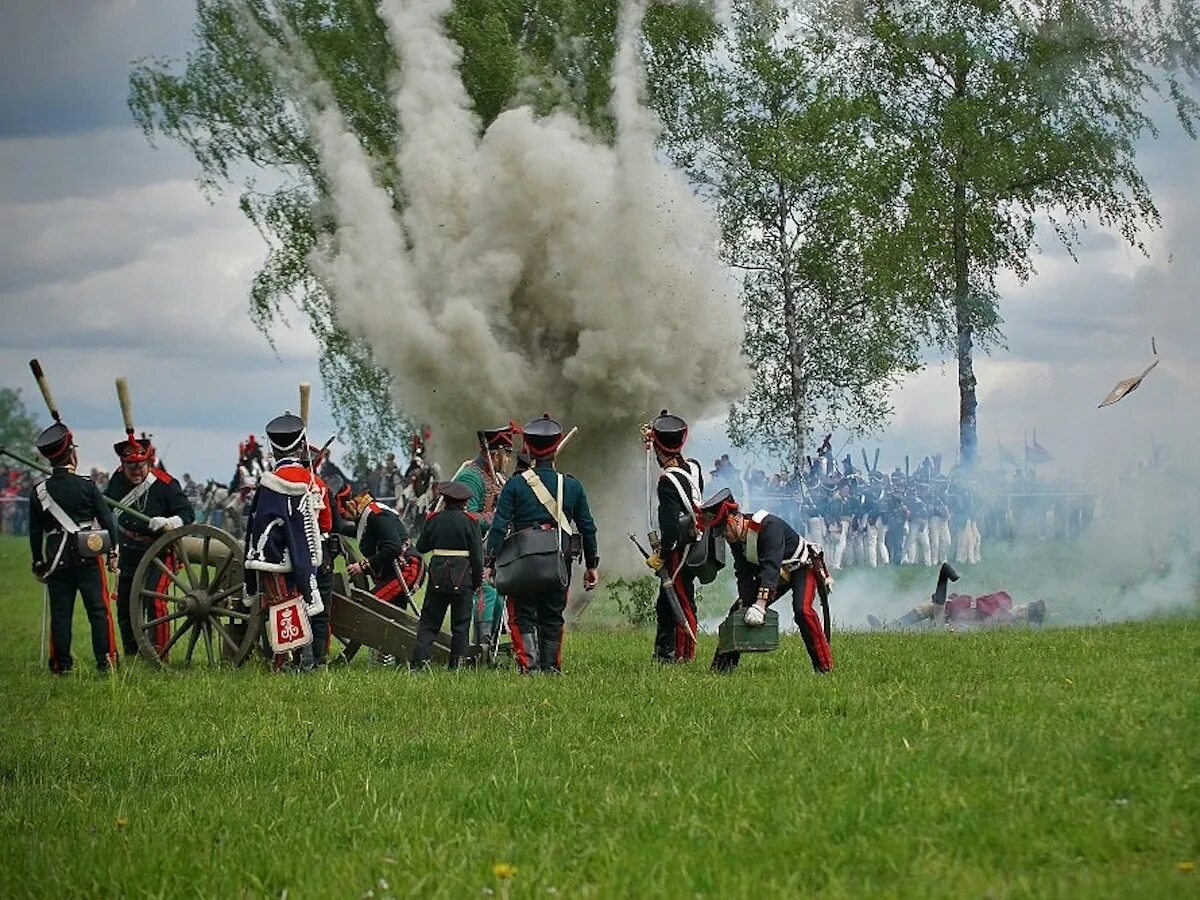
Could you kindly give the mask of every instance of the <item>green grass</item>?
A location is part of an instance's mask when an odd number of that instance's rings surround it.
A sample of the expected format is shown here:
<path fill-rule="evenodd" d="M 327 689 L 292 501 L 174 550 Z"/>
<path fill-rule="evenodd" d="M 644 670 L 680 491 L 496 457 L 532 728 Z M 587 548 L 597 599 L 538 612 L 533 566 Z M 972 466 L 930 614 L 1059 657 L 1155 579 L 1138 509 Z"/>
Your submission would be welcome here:
<path fill-rule="evenodd" d="M 649 664 L 649 633 L 593 628 L 569 637 L 565 678 L 520 678 L 510 672 L 408 673 L 359 667 L 309 676 L 272 676 L 256 669 L 170 676 L 134 664 L 108 680 L 88 672 L 86 625 L 77 615 L 75 675 L 53 680 L 34 659 L 41 598 L 21 541 L 0 540 L 5 616 L 0 650 L 0 896 L 322 897 L 447 896 L 577 897 L 904 896 L 1173 897 L 1200 893 L 1200 873 L 1183 871 L 1200 853 L 1200 621 L 1191 616 L 1088 628 L 968 633 L 835 635 L 836 671 L 828 677 L 813 676 L 800 640 L 787 636 L 779 652 L 748 659 L 733 677 L 712 676 L 703 664 L 663 670 Z M 502 884 L 492 872 L 496 862 L 516 866 L 516 878 Z"/>

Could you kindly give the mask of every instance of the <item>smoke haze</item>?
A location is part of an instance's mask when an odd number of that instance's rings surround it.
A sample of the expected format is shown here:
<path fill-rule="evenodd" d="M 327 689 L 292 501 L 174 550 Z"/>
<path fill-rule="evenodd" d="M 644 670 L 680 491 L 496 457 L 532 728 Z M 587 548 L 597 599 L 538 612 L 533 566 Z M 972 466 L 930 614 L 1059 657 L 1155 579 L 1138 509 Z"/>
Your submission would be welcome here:
<path fill-rule="evenodd" d="M 640 442 L 636 426 L 665 406 L 688 418 L 718 412 L 741 391 L 748 377 L 740 353 L 742 327 L 735 287 L 717 254 L 718 234 L 713 218 L 680 175 L 655 156 L 657 121 L 642 103 L 642 74 L 638 49 L 644 2 L 627 2 L 622 11 L 612 85 L 617 134 L 614 146 L 605 146 L 572 117 L 561 113 L 538 119 L 526 106 L 503 112 L 482 135 L 457 71 L 461 53 L 442 28 L 451 1 L 384 0 L 379 7 L 401 66 L 394 99 L 402 130 L 398 162 L 405 205 L 402 220 L 373 175 L 372 163 L 319 86 L 309 90 L 311 125 L 330 184 L 336 239 L 313 263 L 331 289 L 340 323 L 370 344 L 377 360 L 394 375 L 397 404 L 415 419 L 432 424 L 439 457 L 472 455 L 476 429 L 548 413 L 581 432 L 562 462 L 586 481 L 602 527 L 611 535 L 642 516 L 624 512 L 638 495 Z"/>

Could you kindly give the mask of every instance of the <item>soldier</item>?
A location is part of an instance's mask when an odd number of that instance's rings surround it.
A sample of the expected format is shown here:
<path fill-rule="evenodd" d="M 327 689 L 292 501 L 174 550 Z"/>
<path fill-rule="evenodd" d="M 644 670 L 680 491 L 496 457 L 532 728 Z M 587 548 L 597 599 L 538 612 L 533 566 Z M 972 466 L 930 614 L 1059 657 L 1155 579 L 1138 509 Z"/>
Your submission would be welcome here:
<path fill-rule="evenodd" d="M 930 553 L 930 543 L 928 527 L 929 514 L 925 498 L 926 485 L 918 481 L 910 483 L 910 488 L 906 501 L 908 516 L 908 528 L 904 549 L 904 562 L 909 564 L 929 566 L 931 562 Z"/>
<path fill-rule="evenodd" d="M 338 495 L 338 502 L 343 518 L 340 533 L 357 538 L 363 560 L 347 565 L 347 573 L 352 576 L 367 574 L 373 579 L 376 597 L 390 602 L 400 598 L 400 605 L 405 605 L 406 593 L 397 579 L 401 577 L 401 568 L 406 561 L 406 550 L 409 544 L 409 536 L 398 513 L 392 508 L 375 501 L 371 494 L 364 491 L 354 497 L 347 484 Z M 409 586 L 410 579 L 406 574 L 404 587 Z"/>
<path fill-rule="evenodd" d="M 731 610 L 745 609 L 745 621 L 750 625 L 761 625 L 767 607 L 787 592 L 791 591 L 794 616 L 816 673 L 828 673 L 834 666 L 827 635 L 812 603 L 819 589 L 824 591 L 830 580 L 819 547 L 804 539 L 782 519 L 761 510 L 750 517 L 742 513 L 727 488 L 704 502 L 700 511 L 700 520 L 705 528 L 722 529 L 733 556 L 738 596 Z M 713 671 L 728 672 L 738 666 L 739 654 L 735 652 L 716 653 L 712 663 Z"/>
<path fill-rule="evenodd" d="M 512 453 L 516 426 L 511 424 L 478 432 L 480 451 L 475 458 L 463 463 L 453 480 L 465 484 L 471 493 L 465 508 L 480 524 L 482 538 L 485 542 L 495 514 L 495 505 L 505 481 L 505 471 Z M 494 585 L 485 582 L 476 596 L 473 606 L 474 612 L 476 643 L 482 646 L 489 646 L 493 638 L 493 630 L 499 626 L 500 612 L 500 599 Z"/>
<path fill-rule="evenodd" d="M 656 632 L 653 658 L 660 663 L 687 662 L 695 658 L 695 642 L 692 637 L 698 627 L 695 594 L 696 572 L 686 566 L 685 561 L 691 538 L 687 524 L 694 526 L 704 487 L 701 465 L 697 460 L 684 458 L 682 451 L 688 435 L 687 422 L 664 409 L 644 430 L 644 437 L 653 449 L 662 473 L 657 481 L 658 527 L 661 544 L 645 562 L 656 573 L 665 566 L 690 629 L 677 622 L 665 586 L 660 588 L 656 609 Z"/>
<path fill-rule="evenodd" d="M 84 539 L 85 547 L 81 550 L 77 535 L 93 522 L 108 533 L 110 548 L 118 546 L 116 524 L 98 489 L 90 479 L 75 474 L 77 459 L 72 432 L 60 420 L 39 434 L 36 443 L 38 452 L 51 463 L 52 475 L 35 483 L 29 493 L 30 522 L 29 533 L 33 574 L 46 585 L 50 612 L 49 667 L 57 675 L 67 673 L 73 666 L 71 651 L 72 625 L 76 592 L 81 596 L 90 624 L 93 651 L 99 672 L 106 672 L 116 665 L 117 653 L 112 618 L 106 602 L 105 558 L 84 556 L 96 544 L 102 545 L 102 536 Z M 115 569 L 115 554 L 109 554 L 109 570 Z"/>
<path fill-rule="evenodd" d="M 307 452 L 303 453 L 298 461 L 312 476 L 310 489 L 319 496 L 317 522 L 322 547 L 321 562 L 317 569 L 317 583 L 323 606 L 321 611 L 311 616 L 313 642 L 310 655 L 309 648 L 302 649 L 302 669 L 319 668 L 326 666 L 330 642 L 329 613 L 332 603 L 333 577 L 335 559 L 341 552 L 341 544 L 335 537 L 343 531 L 343 524 L 333 493 L 320 475 L 326 455 L 326 450 L 307 443 Z"/>
<path fill-rule="evenodd" d="M 1000 591 L 976 597 L 956 593 L 947 595 L 949 582 L 958 580 L 959 574 L 948 564 L 943 564 L 940 569 L 937 587 L 929 599 L 918 604 L 898 619 L 886 622 L 874 615 L 867 615 L 868 623 L 874 629 L 891 628 L 896 629 L 909 628 L 926 621 L 935 622 L 940 615 L 943 622 L 952 627 L 1002 626 L 1023 623 L 1040 626 L 1044 621 L 1047 613 L 1046 603 L 1040 599 L 1032 603 L 1014 605 L 1008 592 Z"/>
<path fill-rule="evenodd" d="M 951 513 L 948 503 L 949 481 L 946 476 L 936 475 L 930 488 L 929 521 L 930 555 L 932 565 L 938 566 L 949 561 L 951 541 L 950 523 Z"/>
<path fill-rule="evenodd" d="M 584 581 L 585 591 L 594 588 L 598 580 L 598 548 L 595 527 L 582 483 L 572 476 L 558 473 L 555 468 L 555 457 L 564 437 L 560 424 L 546 415 L 525 425 L 522 441 L 533 462 L 532 467 L 506 483 L 500 494 L 487 545 L 487 579 L 493 578 L 495 560 L 510 529 L 514 533 L 527 529 L 561 530 L 561 551 L 566 557 L 568 588 L 570 579 L 571 537 L 577 532 L 581 538 L 585 569 Z M 568 589 L 564 588 L 541 593 L 515 594 L 507 598 L 514 651 L 522 674 L 538 671 L 560 673 L 563 619 Z"/>
<path fill-rule="evenodd" d="M 826 484 L 829 494 L 829 498 L 825 505 L 824 516 L 827 527 L 827 535 L 824 547 L 829 556 L 829 563 L 834 570 L 842 568 L 847 545 L 852 513 L 848 482 L 844 479 L 837 483 L 831 475 Z"/>
<path fill-rule="evenodd" d="M 134 575 L 148 547 L 164 532 L 180 528 L 195 521 L 194 510 L 177 480 L 151 464 L 154 454 L 152 444 L 136 439 L 131 430 L 125 439 L 114 444 L 113 448 L 120 461 L 120 466 L 112 475 L 105 491 L 106 496 L 149 517 L 149 523 L 123 512 L 117 514 L 116 520 L 120 536 L 117 619 L 125 656 L 135 656 L 138 651 L 134 627 L 129 614 Z M 158 593 L 166 593 L 170 583 L 166 575 L 156 570 L 150 573 L 145 587 Z M 152 638 L 155 645 L 161 651 L 169 638 L 169 625 L 163 623 Z M 149 618 L 160 618 L 167 613 L 165 601 L 157 599 L 146 611 Z"/>
<path fill-rule="evenodd" d="M 481 586 L 483 578 L 483 546 L 476 517 L 464 509 L 472 494 L 467 485 L 459 481 L 441 482 L 436 489 L 443 501 L 443 508 L 429 517 L 415 546 L 418 553 L 429 554 L 429 579 L 419 621 L 417 639 L 410 663 L 413 671 L 428 667 L 431 646 L 442 626 L 448 608 L 451 614 L 451 642 L 449 668 L 456 669 L 467 652 L 473 605 L 472 599 Z"/>
<path fill-rule="evenodd" d="M 300 596 L 310 617 L 323 613 L 325 607 L 320 588 L 319 574 L 324 556 L 321 519 L 324 486 L 318 477 L 299 461 L 307 447 L 306 425 L 297 415 L 285 414 L 267 423 L 267 434 L 275 461 L 274 469 L 261 475 L 248 512 L 245 545 L 245 573 L 247 590 L 254 594 L 262 587 L 266 605 L 276 604 Z M 313 657 L 302 652 L 301 668 L 311 667 Z"/>

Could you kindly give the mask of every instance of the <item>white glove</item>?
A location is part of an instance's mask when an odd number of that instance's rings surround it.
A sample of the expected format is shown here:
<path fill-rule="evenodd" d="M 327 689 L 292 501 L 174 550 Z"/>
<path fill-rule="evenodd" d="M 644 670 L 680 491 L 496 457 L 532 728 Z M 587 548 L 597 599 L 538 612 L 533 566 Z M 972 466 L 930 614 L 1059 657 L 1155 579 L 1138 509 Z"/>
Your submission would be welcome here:
<path fill-rule="evenodd" d="M 163 517 L 159 516 L 155 516 L 150 519 L 149 526 L 150 530 L 156 532 L 160 531 L 177 529 L 183 527 L 183 522 L 180 516 Z"/>
<path fill-rule="evenodd" d="M 744 617 L 745 624 L 751 627 L 758 627 L 763 625 L 765 621 L 765 615 L 763 610 L 757 606 L 752 606 L 747 608 Z"/>

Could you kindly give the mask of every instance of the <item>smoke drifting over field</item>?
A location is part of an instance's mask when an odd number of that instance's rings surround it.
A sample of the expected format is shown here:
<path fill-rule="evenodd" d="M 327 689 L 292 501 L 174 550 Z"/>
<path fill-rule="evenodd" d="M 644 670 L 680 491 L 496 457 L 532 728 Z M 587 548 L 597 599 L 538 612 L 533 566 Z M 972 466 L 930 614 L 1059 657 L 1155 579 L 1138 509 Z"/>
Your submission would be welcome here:
<path fill-rule="evenodd" d="M 548 413 L 581 431 L 562 467 L 593 479 L 595 503 L 613 527 L 614 480 L 635 480 L 640 457 L 636 426 L 665 405 L 689 417 L 720 411 L 746 383 L 740 352 L 742 327 L 734 286 L 717 255 L 718 235 L 712 218 L 682 177 L 655 157 L 656 119 L 641 103 L 640 30 L 645 3 L 632 1 L 624 6 L 612 81 L 617 140 L 607 147 L 565 113 L 538 120 L 527 107 L 505 111 L 482 133 L 456 69 L 461 54 L 441 25 L 451 0 L 385 0 L 379 5 L 402 70 L 394 97 L 403 135 L 398 162 L 406 205 L 402 219 L 395 214 L 389 195 L 374 179 L 371 162 L 332 106 L 313 91 L 312 124 L 323 167 L 329 176 L 337 238 L 315 263 L 330 286 L 341 324 L 370 343 L 377 359 L 394 374 L 398 404 L 411 416 L 434 425 L 440 456 L 471 452 L 474 429 Z"/>

